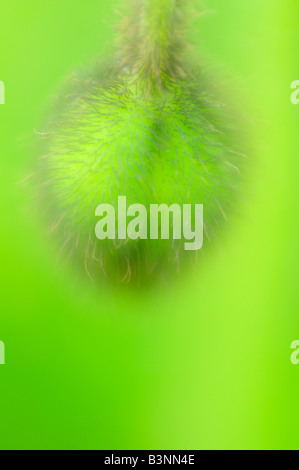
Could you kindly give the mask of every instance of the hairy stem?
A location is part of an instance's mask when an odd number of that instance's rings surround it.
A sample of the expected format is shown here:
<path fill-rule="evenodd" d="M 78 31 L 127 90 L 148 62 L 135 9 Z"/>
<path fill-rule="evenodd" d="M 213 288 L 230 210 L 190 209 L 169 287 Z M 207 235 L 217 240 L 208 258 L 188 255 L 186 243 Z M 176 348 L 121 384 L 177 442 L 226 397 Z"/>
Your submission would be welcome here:
<path fill-rule="evenodd" d="M 124 44 L 122 62 L 122 66 L 128 69 L 135 74 L 140 85 L 149 93 L 155 92 L 166 88 L 172 79 L 181 78 L 184 74 L 184 68 L 182 58 L 182 52 L 184 48 L 183 29 L 185 22 L 185 18 L 183 12 L 183 4 L 187 4 L 187 0 L 131 0 L 132 6 L 132 14 L 124 20 L 122 27 L 122 37 Z"/>

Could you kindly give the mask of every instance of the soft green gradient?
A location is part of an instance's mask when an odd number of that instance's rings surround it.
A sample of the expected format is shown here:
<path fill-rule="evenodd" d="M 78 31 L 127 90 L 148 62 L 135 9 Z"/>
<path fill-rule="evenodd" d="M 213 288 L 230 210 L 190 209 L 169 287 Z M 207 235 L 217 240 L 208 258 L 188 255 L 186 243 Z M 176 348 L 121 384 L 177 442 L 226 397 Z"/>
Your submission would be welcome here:
<path fill-rule="evenodd" d="M 42 120 L 44 107 L 65 75 L 109 45 L 117 18 L 110 0 L 65 1 L 55 0 L 46 4 L 30 0 L 15 0 L 1 6 L 0 49 L 0 79 L 6 83 L 6 106 L 0 106 L 1 197 L 1 305 L 0 338 L 6 345 L 6 365 L 0 367 L 0 448 L 196 449 L 207 448 L 299 448 L 299 368 L 290 363 L 290 342 L 299 338 L 298 251 L 298 124 L 299 108 L 290 104 L 290 83 L 299 78 L 298 53 L 298 3 L 261 0 L 207 0 L 205 4 L 215 12 L 197 21 L 195 38 L 220 66 L 217 73 L 231 76 L 229 85 L 241 97 L 240 101 L 251 127 L 249 168 L 246 179 L 246 200 L 215 248 L 207 253 L 199 269 L 170 289 L 162 286 L 155 292 L 118 292 L 94 288 L 76 281 L 72 273 L 55 268 L 55 249 L 43 238 L 40 225 L 25 207 L 23 187 L 16 185 L 33 161 L 32 134 Z"/>

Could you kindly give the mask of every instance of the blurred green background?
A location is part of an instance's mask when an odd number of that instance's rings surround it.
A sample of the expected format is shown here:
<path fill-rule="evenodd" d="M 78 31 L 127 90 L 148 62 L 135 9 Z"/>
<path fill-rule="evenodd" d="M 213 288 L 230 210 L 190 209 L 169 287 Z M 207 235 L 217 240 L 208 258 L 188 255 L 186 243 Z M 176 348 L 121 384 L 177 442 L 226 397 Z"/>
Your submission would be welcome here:
<path fill-rule="evenodd" d="M 23 185 L 17 185 L 34 160 L 33 131 L 38 130 L 47 104 L 65 77 L 75 68 L 110 48 L 117 20 L 117 1 L 103 0 L 37 2 L 32 0 L 12 0 L 1 5 L 0 50 L 0 79 L 6 84 L 6 105 L 0 106 L 1 196 L 1 288 L 0 339 L 6 344 L 6 366 L 0 366 L 0 449 L 196 449 L 299 448 L 299 366 L 290 364 L 291 342 L 299 339 L 298 248 L 299 231 L 298 212 L 299 195 L 298 124 L 299 108 L 290 103 L 290 83 L 299 78 L 298 53 L 299 4 L 289 0 L 206 0 L 206 5 L 211 11 L 195 22 L 194 38 L 223 72 L 231 77 L 230 85 L 240 97 L 239 103 L 250 122 L 250 156 L 246 178 L 246 199 L 215 248 L 206 255 L 196 273 L 192 272 L 171 287 L 160 286 L 156 291 L 122 292 L 76 283 L 71 273 L 55 269 L 55 252 L 43 235 L 39 223 L 26 207 Z"/>

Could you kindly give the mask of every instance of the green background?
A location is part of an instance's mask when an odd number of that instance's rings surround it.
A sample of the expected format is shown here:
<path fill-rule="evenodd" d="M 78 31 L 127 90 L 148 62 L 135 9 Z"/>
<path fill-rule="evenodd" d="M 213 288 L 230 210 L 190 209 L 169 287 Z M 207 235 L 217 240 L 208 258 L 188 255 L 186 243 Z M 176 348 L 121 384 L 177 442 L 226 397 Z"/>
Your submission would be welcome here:
<path fill-rule="evenodd" d="M 141 292 L 118 291 L 75 281 L 73 273 L 55 268 L 55 250 L 44 236 L 41 225 L 28 209 L 23 185 L 18 184 L 34 160 L 34 129 L 38 130 L 47 104 L 64 78 L 79 65 L 110 48 L 115 34 L 114 27 L 118 20 L 116 1 L 102 0 L 37 2 L 33 0 L 12 0 L 1 5 L 0 34 L 0 79 L 6 84 L 6 104 L 0 107 L 1 194 L 1 271 L 0 338 L 6 344 L 6 366 L 0 366 L 0 449 L 146 449 L 299 448 L 299 366 L 290 364 L 291 342 L 299 339 L 298 250 L 299 227 L 298 216 L 298 125 L 299 107 L 290 103 L 290 83 L 299 78 L 298 47 L 299 5 L 290 0 L 205 0 L 209 13 L 195 21 L 194 39 L 217 66 L 218 79 L 229 76 L 228 84 L 239 97 L 239 102 L 250 123 L 250 152 L 246 177 L 246 198 L 216 246 L 205 256 L 196 273 L 188 273 L 174 285 Z"/>

